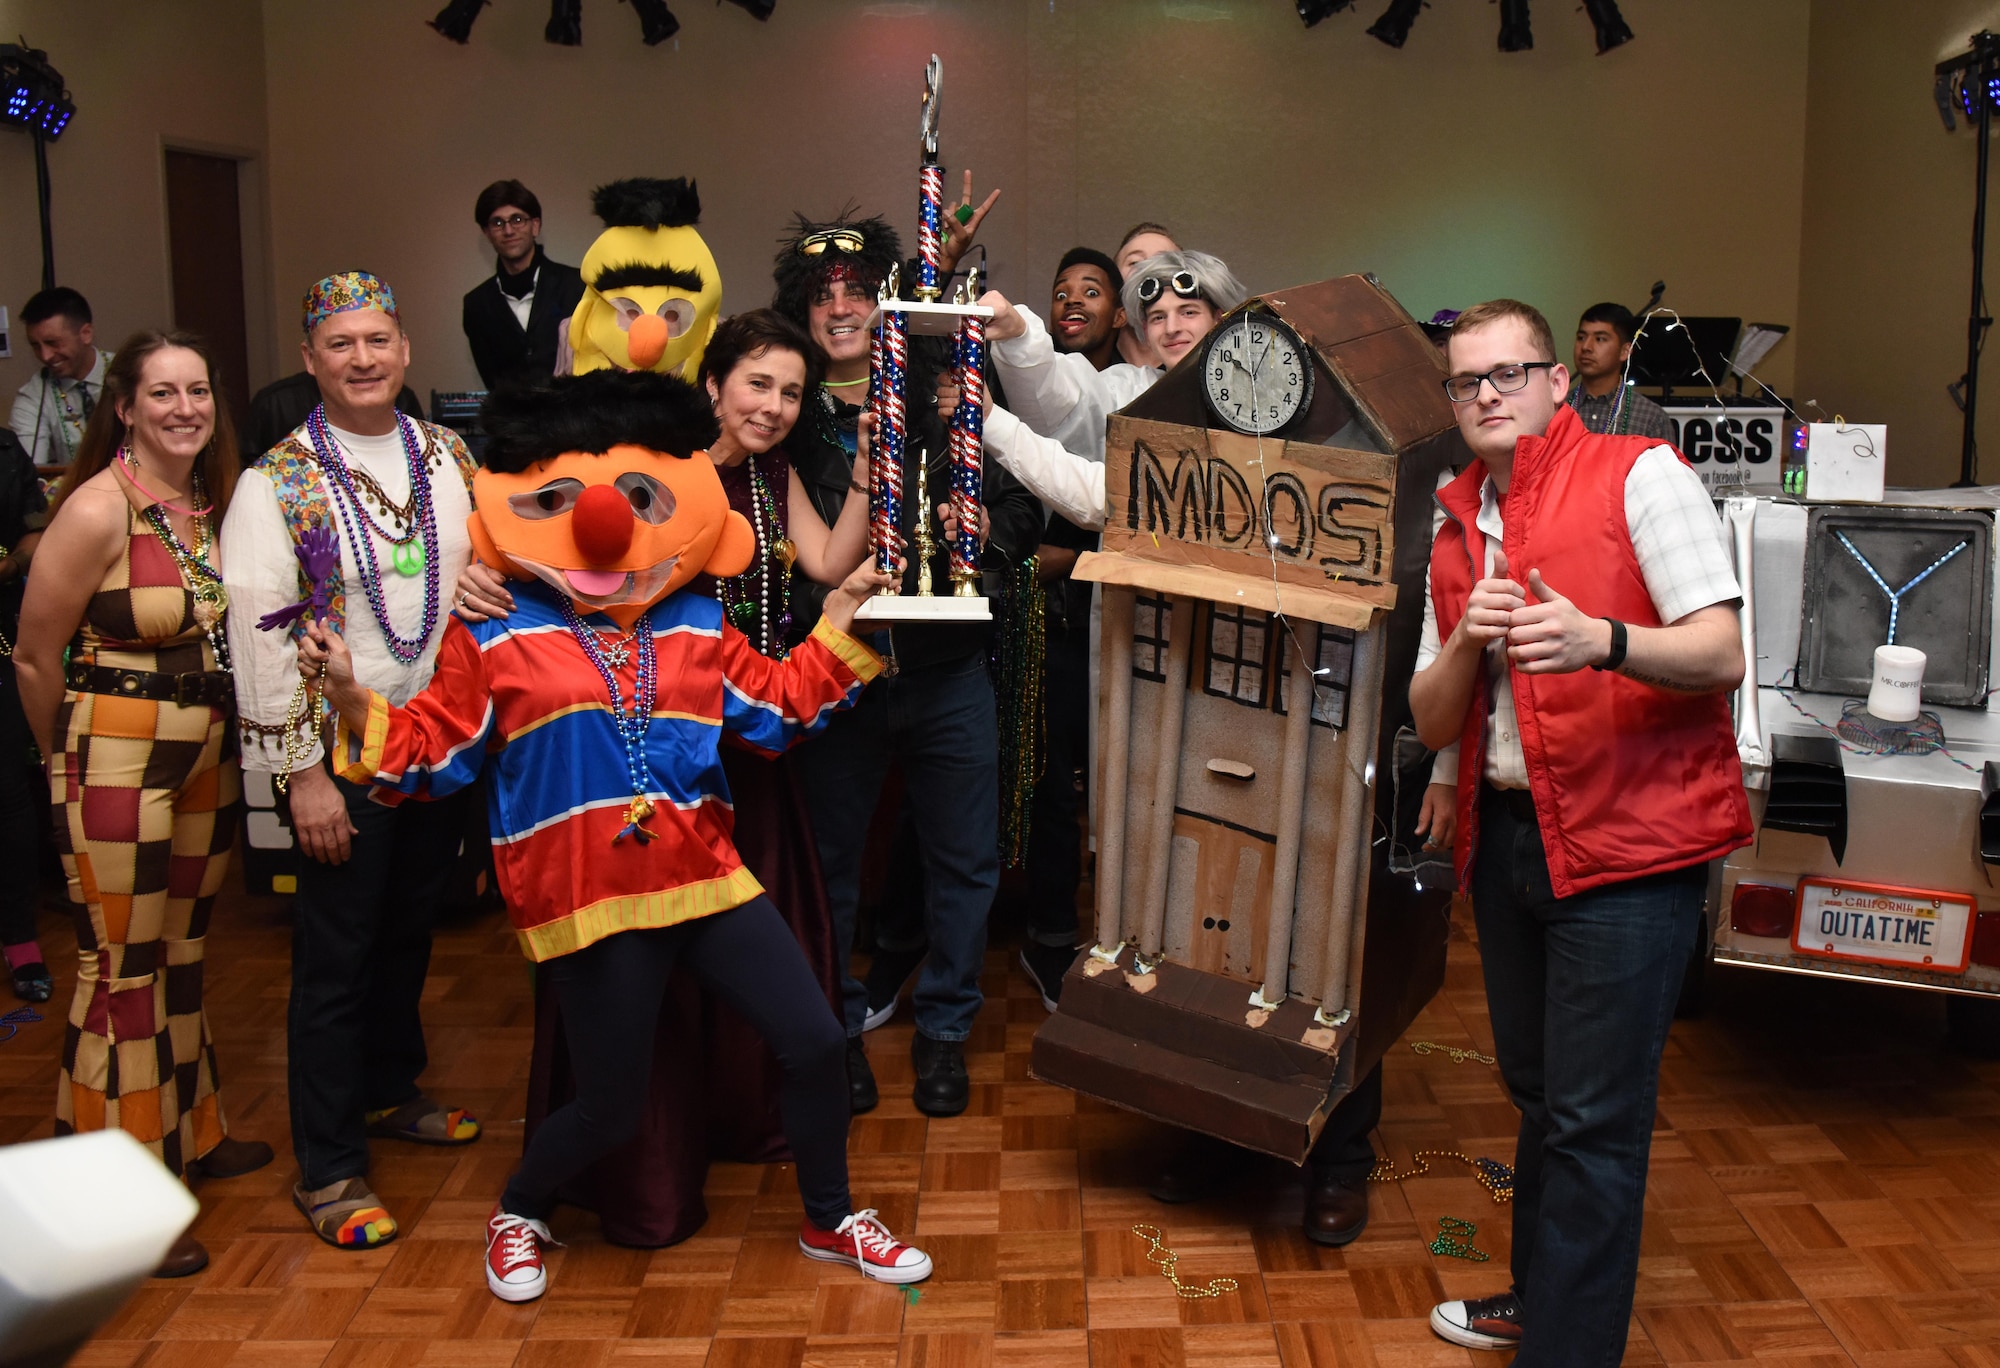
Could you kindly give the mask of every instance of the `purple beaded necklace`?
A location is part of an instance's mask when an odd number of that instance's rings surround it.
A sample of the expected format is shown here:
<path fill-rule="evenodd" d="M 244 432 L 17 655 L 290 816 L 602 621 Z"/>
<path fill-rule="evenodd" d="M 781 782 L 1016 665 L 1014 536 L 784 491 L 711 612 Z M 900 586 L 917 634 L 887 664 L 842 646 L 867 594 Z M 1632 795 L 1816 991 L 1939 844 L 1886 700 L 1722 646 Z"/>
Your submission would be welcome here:
<path fill-rule="evenodd" d="M 364 593 L 392 656 L 403 665 L 419 661 L 439 620 L 441 603 L 437 524 L 429 481 L 413 421 L 398 411 L 396 418 L 408 465 L 415 529 L 399 538 L 380 526 L 362 501 L 349 467 L 327 424 L 323 404 L 315 407 L 308 417 L 306 427 L 348 541 L 355 549 Z M 421 570 L 424 577 L 425 607 L 420 631 L 410 638 L 397 633 L 390 622 L 373 538 L 378 535 L 398 549 L 398 570 L 405 559 L 400 549 L 421 538 Z"/>

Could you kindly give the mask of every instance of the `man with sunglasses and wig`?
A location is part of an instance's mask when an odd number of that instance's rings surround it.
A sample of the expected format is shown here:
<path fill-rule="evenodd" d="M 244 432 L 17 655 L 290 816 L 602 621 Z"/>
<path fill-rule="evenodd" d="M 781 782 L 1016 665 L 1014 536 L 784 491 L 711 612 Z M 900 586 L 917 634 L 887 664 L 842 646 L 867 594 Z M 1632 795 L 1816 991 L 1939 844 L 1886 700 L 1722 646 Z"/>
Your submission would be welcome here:
<path fill-rule="evenodd" d="M 1436 1334 L 1469 1349 L 1518 1350 L 1516 1368 L 1615 1364 L 1623 1354 L 1633 1299 L 1660 1060 L 1704 899 L 1708 864 L 1752 839 L 1728 702 L 1745 669 L 1738 624 L 1740 593 L 1715 510 L 1698 477 L 1671 446 L 1651 438 L 1592 434 L 1564 399 L 1571 383 L 1544 316 L 1527 304 L 1501 298 L 1461 313 L 1447 338 L 1445 390 L 1475 461 L 1437 493 L 1445 515 L 1432 550 L 1423 639 L 1408 696 L 1419 737 L 1435 750 L 1459 744 L 1454 867 L 1473 904 L 1499 1068 L 1521 1115 L 1512 1206 L 1512 1289 L 1497 1296 L 1442 1302 L 1430 1316 Z"/>
<path fill-rule="evenodd" d="M 870 642 L 889 663 L 884 675 L 798 755 L 838 947 L 843 959 L 854 943 L 862 851 L 875 802 L 892 760 L 901 766 L 922 874 L 924 937 L 929 947 L 913 994 L 913 1102 L 926 1115 L 945 1118 L 965 1111 L 971 1095 L 963 1048 L 979 1009 L 988 912 L 998 883 L 999 742 L 995 695 L 985 666 L 992 633 L 987 624 L 938 623 L 879 630 Z M 774 308 L 803 325 L 829 358 L 823 382 L 805 398 L 786 450 L 822 517 L 837 520 L 846 499 L 868 497 L 868 472 L 856 462 L 858 417 L 867 394 L 870 314 L 893 267 L 906 287 L 916 278 L 887 222 L 844 215 L 831 223 L 797 219 L 774 264 Z M 933 516 L 950 486 L 950 452 L 934 400 L 945 338 L 912 337 L 910 343 L 904 491 L 915 491 L 917 462 L 926 458 L 932 510 L 905 498 L 905 517 Z M 981 529 L 987 567 L 1017 563 L 1033 552 L 1043 532 L 1042 508 L 990 458 L 986 463 Z M 867 988 L 844 971 L 842 989 L 850 1105 L 857 1114 L 877 1106 L 880 1093 L 861 1038 L 867 1015 Z M 943 271 L 951 270 L 980 220 L 979 213 L 950 216 Z M 809 631 L 819 614 L 819 599 L 794 577 L 793 630 Z M 948 579 L 946 539 L 940 536 L 934 578 Z"/>
<path fill-rule="evenodd" d="M 556 371 L 560 335 L 585 292 L 578 268 L 549 260 L 540 244 L 541 210 L 537 196 L 517 179 L 492 182 L 476 198 L 475 219 L 497 255 L 495 273 L 463 297 L 462 326 L 483 383 L 489 390 L 508 377 L 526 374 L 546 376 Z"/>

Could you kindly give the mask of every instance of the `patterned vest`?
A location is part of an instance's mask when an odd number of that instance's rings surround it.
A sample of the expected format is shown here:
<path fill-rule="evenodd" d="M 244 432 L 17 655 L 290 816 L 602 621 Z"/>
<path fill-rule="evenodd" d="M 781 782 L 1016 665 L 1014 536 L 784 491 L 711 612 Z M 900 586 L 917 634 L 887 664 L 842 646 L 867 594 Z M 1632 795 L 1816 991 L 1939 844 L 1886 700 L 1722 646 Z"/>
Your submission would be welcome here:
<path fill-rule="evenodd" d="M 324 527 L 339 542 L 339 531 L 320 473 L 320 466 L 303 424 L 256 461 L 252 467 L 267 475 L 278 495 L 295 547 L 309 529 Z M 421 460 L 428 472 L 440 443 L 449 452 L 470 496 L 477 463 L 456 431 L 421 420 L 414 420 L 422 438 Z M 326 618 L 327 625 L 336 632 L 345 631 L 345 567 L 333 579 Z M 315 586 L 307 581 L 302 565 L 299 571 L 299 598 L 310 598 Z M 290 631 L 295 642 L 305 634 L 306 619 L 302 618 Z"/>

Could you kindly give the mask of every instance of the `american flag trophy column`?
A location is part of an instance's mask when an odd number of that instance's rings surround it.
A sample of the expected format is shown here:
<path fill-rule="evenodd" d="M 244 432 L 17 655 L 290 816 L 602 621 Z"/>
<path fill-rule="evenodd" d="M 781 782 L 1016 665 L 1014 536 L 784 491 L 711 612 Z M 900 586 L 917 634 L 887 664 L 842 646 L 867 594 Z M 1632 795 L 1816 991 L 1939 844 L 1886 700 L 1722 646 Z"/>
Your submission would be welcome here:
<path fill-rule="evenodd" d="M 922 113 L 918 251 L 913 299 L 901 299 L 897 272 L 884 285 L 872 325 L 870 399 L 876 432 L 869 459 L 871 541 L 879 565 L 891 568 L 899 551 L 907 429 L 908 344 L 910 334 L 949 337 L 952 372 L 962 398 L 949 426 L 950 504 L 958 523 L 950 551 L 951 595 L 903 594 L 889 589 L 859 607 L 857 620 L 877 622 L 982 621 L 992 618 L 988 601 L 979 591 L 979 542 L 976 528 L 982 483 L 984 330 L 993 310 L 977 304 L 977 272 L 946 302 L 941 284 L 943 172 L 938 160 L 938 114 L 943 65 L 935 54 L 926 65 Z M 913 510 L 927 529 L 932 509 Z M 931 453 L 919 449 L 917 458 L 927 461 Z"/>

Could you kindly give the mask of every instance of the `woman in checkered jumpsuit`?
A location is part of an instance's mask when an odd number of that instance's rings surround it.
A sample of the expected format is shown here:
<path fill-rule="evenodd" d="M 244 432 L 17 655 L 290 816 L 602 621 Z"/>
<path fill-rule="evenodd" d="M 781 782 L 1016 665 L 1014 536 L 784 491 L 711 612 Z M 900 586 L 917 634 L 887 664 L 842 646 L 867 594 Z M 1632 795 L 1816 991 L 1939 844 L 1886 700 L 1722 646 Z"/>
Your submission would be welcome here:
<path fill-rule="evenodd" d="M 203 999 L 203 953 L 210 909 L 227 867 L 241 785 L 235 754 L 215 535 L 234 471 L 234 441 L 204 352 L 184 333 L 134 337 L 106 375 L 106 389 L 53 514 L 31 577 L 17 661 L 25 710 L 49 764 L 79 948 L 76 988 L 65 1037 L 56 1111 L 56 1133 L 119 1127 L 149 1146 L 177 1176 L 227 1176 L 269 1162 L 270 1147 L 226 1138 Z"/>

